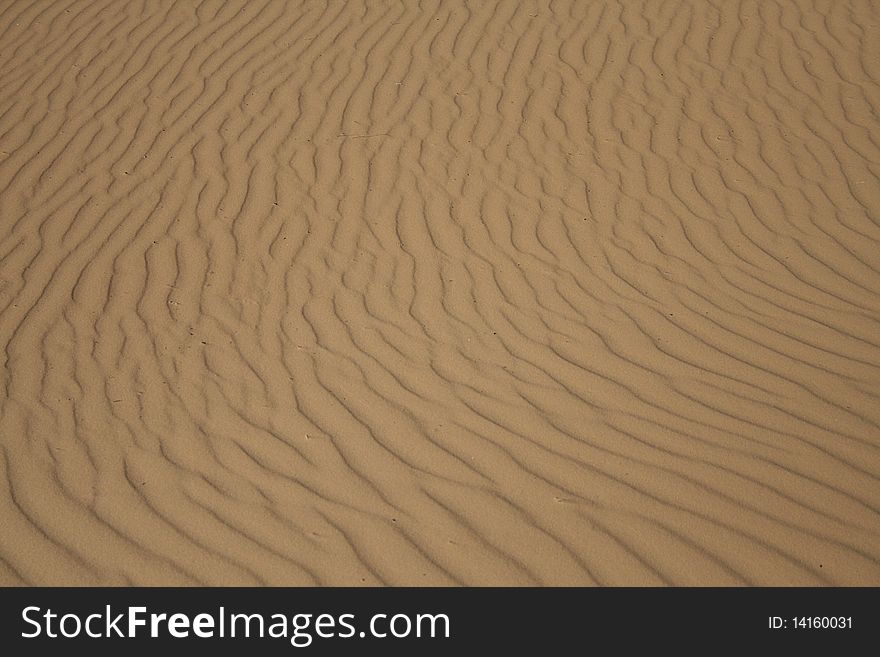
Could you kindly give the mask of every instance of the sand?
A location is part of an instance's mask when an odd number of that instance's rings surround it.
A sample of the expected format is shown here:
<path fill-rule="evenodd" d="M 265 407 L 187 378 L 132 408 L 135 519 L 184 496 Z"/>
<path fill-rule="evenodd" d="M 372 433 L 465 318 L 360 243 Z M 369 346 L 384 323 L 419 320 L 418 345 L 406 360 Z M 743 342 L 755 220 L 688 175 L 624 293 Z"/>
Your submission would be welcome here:
<path fill-rule="evenodd" d="M 823 0 L 460 2 L 48 1 L 2 2 L 0 14 L 0 585 L 880 585 L 880 2 Z"/>

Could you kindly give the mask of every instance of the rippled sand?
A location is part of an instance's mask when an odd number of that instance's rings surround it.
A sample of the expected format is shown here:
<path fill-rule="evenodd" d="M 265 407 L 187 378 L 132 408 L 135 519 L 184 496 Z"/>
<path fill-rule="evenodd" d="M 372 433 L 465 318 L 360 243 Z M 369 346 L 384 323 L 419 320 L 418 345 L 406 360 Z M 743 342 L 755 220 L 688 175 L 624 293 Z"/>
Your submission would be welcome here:
<path fill-rule="evenodd" d="M 140 2 L 87 0 L 0 3 L 0 580 L 1 584 L 880 585 L 880 2 L 693 0 L 505 2 Z"/>

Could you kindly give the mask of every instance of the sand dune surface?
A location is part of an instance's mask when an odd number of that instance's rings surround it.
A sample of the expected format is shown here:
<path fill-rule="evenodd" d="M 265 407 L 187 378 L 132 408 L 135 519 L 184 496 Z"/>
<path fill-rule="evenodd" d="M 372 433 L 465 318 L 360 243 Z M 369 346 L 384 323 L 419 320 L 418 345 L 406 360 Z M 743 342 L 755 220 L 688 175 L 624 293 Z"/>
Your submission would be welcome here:
<path fill-rule="evenodd" d="M 36 0 L 0 4 L 0 585 L 880 585 L 880 3 L 869 0 L 613 0 L 368 2 Z"/>

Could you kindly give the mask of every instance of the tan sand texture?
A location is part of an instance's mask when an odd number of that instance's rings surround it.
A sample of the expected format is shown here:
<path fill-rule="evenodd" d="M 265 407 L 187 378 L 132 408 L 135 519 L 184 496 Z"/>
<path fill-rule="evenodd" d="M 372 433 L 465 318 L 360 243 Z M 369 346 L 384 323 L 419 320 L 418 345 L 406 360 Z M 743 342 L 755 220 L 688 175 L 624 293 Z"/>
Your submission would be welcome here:
<path fill-rule="evenodd" d="M 880 3 L 867 0 L 694 0 L 502 2 L 57 1 L 2 2 L 0 15 L 0 584 L 579 585 L 880 585 Z"/>

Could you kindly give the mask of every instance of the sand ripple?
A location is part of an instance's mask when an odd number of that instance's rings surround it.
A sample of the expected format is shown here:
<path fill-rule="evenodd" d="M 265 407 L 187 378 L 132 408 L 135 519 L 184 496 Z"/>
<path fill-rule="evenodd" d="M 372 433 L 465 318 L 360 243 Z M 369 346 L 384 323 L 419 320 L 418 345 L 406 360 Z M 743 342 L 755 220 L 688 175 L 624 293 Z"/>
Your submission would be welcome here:
<path fill-rule="evenodd" d="M 0 4 L 0 584 L 763 584 L 880 584 L 880 4 L 871 1 L 697 0 L 503 2 L 61 1 Z"/>

